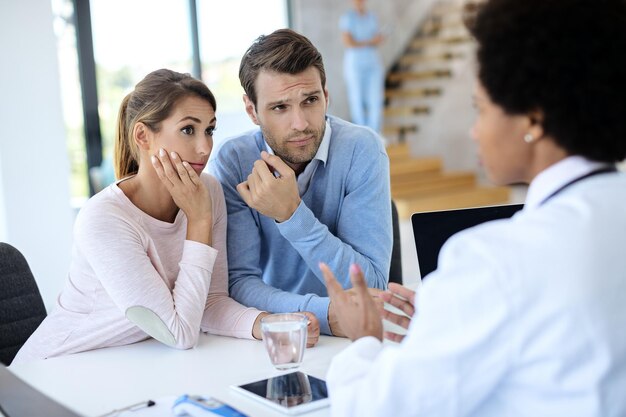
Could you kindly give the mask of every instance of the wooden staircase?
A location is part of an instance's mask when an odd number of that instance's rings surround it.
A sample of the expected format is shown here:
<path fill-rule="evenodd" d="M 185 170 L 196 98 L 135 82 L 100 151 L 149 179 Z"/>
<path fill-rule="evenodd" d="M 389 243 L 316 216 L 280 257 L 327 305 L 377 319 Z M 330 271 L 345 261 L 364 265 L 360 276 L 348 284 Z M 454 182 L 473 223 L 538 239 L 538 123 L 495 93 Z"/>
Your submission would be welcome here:
<path fill-rule="evenodd" d="M 507 187 L 484 186 L 478 183 L 476 173 L 471 171 L 444 171 L 442 159 L 438 157 L 412 157 L 407 141 L 419 140 L 420 125 L 426 121 L 433 106 L 446 87 L 446 81 L 454 76 L 454 61 L 468 57 L 458 47 L 471 41 L 461 22 L 461 9 L 453 4 L 443 4 L 433 9 L 392 69 L 387 75 L 386 85 L 383 135 L 391 144 L 387 147 L 390 163 L 391 193 L 401 218 L 406 219 L 415 212 L 509 203 L 511 190 Z"/>
<path fill-rule="evenodd" d="M 510 189 L 506 187 L 483 186 L 477 183 L 476 174 L 468 171 L 446 172 L 442 170 L 442 162 L 440 158 L 411 158 L 407 143 L 387 146 L 390 163 L 391 193 L 401 218 L 408 219 L 412 213 L 420 211 L 428 211 L 509 203 L 510 197 Z"/>

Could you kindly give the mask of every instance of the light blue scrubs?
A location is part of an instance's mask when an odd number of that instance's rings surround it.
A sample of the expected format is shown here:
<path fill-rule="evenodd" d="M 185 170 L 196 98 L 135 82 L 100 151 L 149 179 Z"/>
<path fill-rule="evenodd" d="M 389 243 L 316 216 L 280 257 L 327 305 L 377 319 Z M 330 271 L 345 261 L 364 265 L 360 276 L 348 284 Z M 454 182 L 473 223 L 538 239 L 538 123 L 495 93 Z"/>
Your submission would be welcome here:
<path fill-rule="evenodd" d="M 376 47 L 354 47 L 347 48 L 344 59 L 344 73 L 347 89 L 352 122 L 356 124 L 368 126 L 378 133 L 381 129 L 384 81 L 383 67 Z M 370 12 L 362 15 L 352 9 L 340 18 L 340 31 L 349 33 L 355 41 L 366 41 L 373 38 L 379 33 L 378 22 L 374 14 Z"/>

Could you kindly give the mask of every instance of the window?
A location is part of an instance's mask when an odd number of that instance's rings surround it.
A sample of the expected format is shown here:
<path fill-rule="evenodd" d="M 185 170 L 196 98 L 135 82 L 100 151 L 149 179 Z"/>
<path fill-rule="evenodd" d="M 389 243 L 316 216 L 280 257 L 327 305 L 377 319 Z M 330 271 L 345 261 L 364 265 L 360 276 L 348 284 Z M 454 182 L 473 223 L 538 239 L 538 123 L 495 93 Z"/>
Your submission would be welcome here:
<path fill-rule="evenodd" d="M 246 0 L 233 0 L 225 2 L 217 2 L 209 0 L 198 0 L 198 18 L 200 53 L 202 64 L 202 78 L 216 96 L 218 110 L 217 115 L 218 123 L 215 137 L 216 145 L 224 139 L 254 127 L 245 111 L 242 98 L 243 92 L 238 76 L 239 66 L 242 55 L 257 37 L 288 26 L 287 9 L 285 0 L 266 0 L 262 1 Z"/>
<path fill-rule="evenodd" d="M 52 0 L 52 7 L 54 18 L 54 29 L 57 40 L 57 51 L 60 70 L 60 84 L 64 119 L 67 135 L 67 149 L 71 168 L 70 181 L 70 189 L 73 207 L 80 207 L 89 194 L 89 188 L 87 180 L 87 163 L 85 141 L 83 130 L 84 126 L 77 51 L 76 42 L 76 30 L 73 22 L 74 10 L 72 0 Z"/>
<path fill-rule="evenodd" d="M 215 136 L 216 145 L 225 138 L 254 127 L 245 112 L 242 100 L 243 91 L 239 83 L 238 70 L 241 57 L 251 43 L 260 35 L 288 26 L 288 10 L 286 0 L 234 0 L 226 2 L 203 0 L 51 0 L 55 14 L 55 29 L 57 33 L 64 110 L 72 172 L 72 197 L 77 200 L 76 207 L 89 196 L 90 191 L 87 173 L 91 165 L 97 165 L 102 152 L 104 170 L 100 174 L 106 184 L 113 180 L 112 158 L 118 110 L 122 100 L 147 73 L 160 68 L 167 68 L 182 72 L 192 73 L 193 63 L 192 33 L 198 32 L 202 78 L 215 94 L 218 104 L 218 129 Z M 197 5 L 197 31 L 193 30 L 194 19 L 190 19 L 190 3 Z M 96 72 L 89 63 L 92 45 Z M 78 53 L 87 64 L 79 69 Z M 87 80 L 82 89 L 85 98 L 81 95 L 80 78 Z M 77 31 L 82 42 L 77 46 Z M 90 138 L 86 139 L 85 131 L 89 131 Z"/>
<path fill-rule="evenodd" d="M 189 24 L 188 0 L 91 0 L 91 17 L 98 97 L 98 111 L 100 118 L 100 128 L 102 136 L 103 173 L 106 184 L 112 180 L 112 159 L 118 110 L 122 100 L 146 74 L 157 69 L 166 68 L 181 72 L 191 72 L 192 59 Z"/>

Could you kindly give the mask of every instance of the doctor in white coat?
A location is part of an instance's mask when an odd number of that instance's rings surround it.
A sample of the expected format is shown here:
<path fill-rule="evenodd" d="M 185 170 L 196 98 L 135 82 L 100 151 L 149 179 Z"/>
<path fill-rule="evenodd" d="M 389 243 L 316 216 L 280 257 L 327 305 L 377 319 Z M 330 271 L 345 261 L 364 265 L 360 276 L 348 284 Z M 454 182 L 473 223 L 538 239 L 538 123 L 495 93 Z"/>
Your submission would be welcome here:
<path fill-rule="evenodd" d="M 486 172 L 496 184 L 530 183 L 525 208 L 510 219 L 486 223 L 453 236 L 441 250 L 438 269 L 427 277 L 418 294 L 393 283 L 383 299 L 407 313 L 407 317 L 377 310 L 367 293 L 359 266 L 352 266 L 351 278 L 357 294 L 356 298 L 343 291 L 326 265 L 321 265 L 341 326 L 354 343 L 334 358 L 327 376 L 333 416 L 626 416 L 626 174 L 615 171 L 615 163 L 626 158 L 626 3 L 622 0 L 488 0 L 468 25 L 478 44 L 478 80 L 474 100 L 479 113 L 473 131 Z M 408 329 L 407 335 L 383 334 L 381 316 Z M 401 343 L 383 344 L 383 336 Z"/>

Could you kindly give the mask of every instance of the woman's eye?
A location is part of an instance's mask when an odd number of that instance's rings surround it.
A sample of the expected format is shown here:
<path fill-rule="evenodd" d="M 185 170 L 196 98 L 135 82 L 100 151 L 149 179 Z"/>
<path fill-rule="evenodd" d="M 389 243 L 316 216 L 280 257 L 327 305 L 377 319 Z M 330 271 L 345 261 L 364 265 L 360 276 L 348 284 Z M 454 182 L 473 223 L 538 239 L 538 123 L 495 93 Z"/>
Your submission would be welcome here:
<path fill-rule="evenodd" d="M 206 129 L 206 134 L 210 136 L 214 136 L 213 135 L 216 129 L 217 128 L 213 126 Z"/>
<path fill-rule="evenodd" d="M 194 128 L 191 126 L 187 126 L 183 128 L 182 127 L 181 131 L 183 134 L 188 135 L 193 135 L 194 131 Z"/>

